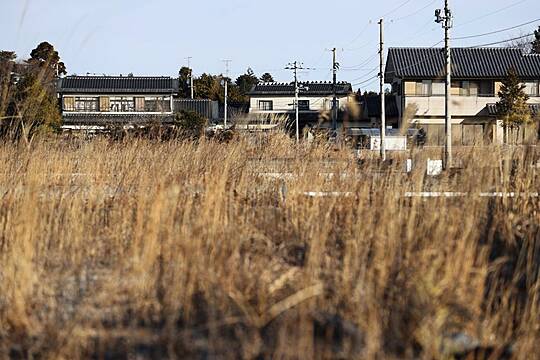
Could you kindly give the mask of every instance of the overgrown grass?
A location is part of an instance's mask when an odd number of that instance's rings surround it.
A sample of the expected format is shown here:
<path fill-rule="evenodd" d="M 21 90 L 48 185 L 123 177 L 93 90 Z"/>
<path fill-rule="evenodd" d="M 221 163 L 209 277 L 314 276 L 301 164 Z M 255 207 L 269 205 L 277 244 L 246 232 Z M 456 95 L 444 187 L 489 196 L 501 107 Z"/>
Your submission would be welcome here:
<path fill-rule="evenodd" d="M 383 168 L 368 159 L 360 165 L 348 151 L 333 151 L 323 145 L 297 146 L 280 134 L 258 142 L 240 140 L 224 144 L 213 142 L 152 142 L 143 140 L 37 141 L 30 147 L 3 143 L 0 150 L 0 357 L 77 358 L 335 358 L 449 358 L 469 353 L 472 359 L 506 354 L 520 360 L 538 355 L 540 331 L 540 233 L 539 198 L 533 196 L 539 187 L 536 150 L 508 149 L 466 150 L 461 155 L 463 170 L 434 179 L 425 177 L 423 166 L 406 175 L 400 163 Z M 403 196 L 406 191 L 451 190 L 469 194 L 458 198 L 411 198 Z M 513 191 L 516 197 L 481 197 L 477 194 L 485 192 Z M 344 192 L 343 196 L 308 197 L 307 191 Z M 411 154 L 422 165 L 426 153 Z M 267 173 L 287 173 L 282 178 Z"/>

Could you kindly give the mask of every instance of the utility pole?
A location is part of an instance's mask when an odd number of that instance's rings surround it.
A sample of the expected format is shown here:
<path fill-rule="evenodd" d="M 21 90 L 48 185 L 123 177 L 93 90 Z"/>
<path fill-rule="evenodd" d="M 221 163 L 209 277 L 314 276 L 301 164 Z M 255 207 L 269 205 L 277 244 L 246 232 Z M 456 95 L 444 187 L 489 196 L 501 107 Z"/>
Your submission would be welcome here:
<path fill-rule="evenodd" d="M 305 69 L 302 64 L 296 61 L 288 64 L 288 65 L 285 69 L 289 70 L 293 70 L 294 76 L 295 99 L 294 103 L 295 111 L 296 139 L 298 144 L 300 140 L 299 125 L 299 97 L 300 87 L 298 83 L 298 70 Z"/>
<path fill-rule="evenodd" d="M 445 31 L 445 48 L 446 70 L 445 108 L 445 142 L 444 159 L 443 163 L 444 169 L 449 169 L 452 165 L 452 127 L 451 104 L 451 62 L 450 31 L 453 25 L 453 17 L 449 5 L 449 0 L 445 0 L 444 15 L 441 15 L 442 11 L 440 8 L 435 11 L 436 22 L 441 24 Z"/>
<path fill-rule="evenodd" d="M 381 116 L 381 124 L 380 137 L 381 141 L 380 146 L 380 153 L 382 161 L 386 161 L 386 124 L 385 99 L 384 84 L 385 80 L 384 67 L 384 20 L 381 18 L 379 22 L 380 28 L 380 47 L 379 51 L 380 57 L 380 71 L 379 75 L 380 81 L 380 94 L 381 110 L 380 108 Z"/>
<path fill-rule="evenodd" d="M 190 89 L 190 93 L 191 99 L 194 99 L 194 95 L 193 78 L 193 71 L 190 65 L 190 64 L 192 57 L 187 57 L 189 73 L 189 80 L 188 78 Z"/>
<path fill-rule="evenodd" d="M 337 71 L 339 66 L 337 62 L 336 61 L 336 51 L 337 49 L 335 47 L 331 50 L 333 54 L 333 62 L 332 66 L 333 76 L 333 90 L 332 113 L 332 127 L 334 134 L 337 134 L 337 97 L 336 93 L 337 79 Z"/>
<path fill-rule="evenodd" d="M 228 83 L 229 69 L 229 65 L 232 60 L 222 60 L 225 64 L 226 68 L 226 75 L 224 81 L 225 82 L 224 87 L 225 91 L 224 98 L 224 128 L 225 130 L 227 126 L 228 110 Z"/>

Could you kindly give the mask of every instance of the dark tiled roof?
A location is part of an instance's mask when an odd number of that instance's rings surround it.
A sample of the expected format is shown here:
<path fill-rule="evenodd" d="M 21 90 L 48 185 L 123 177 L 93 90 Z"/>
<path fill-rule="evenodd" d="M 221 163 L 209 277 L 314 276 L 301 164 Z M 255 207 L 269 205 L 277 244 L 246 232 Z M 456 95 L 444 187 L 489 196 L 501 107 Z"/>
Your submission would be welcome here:
<path fill-rule="evenodd" d="M 524 55 L 522 50 L 514 48 L 453 48 L 452 53 L 453 64 L 452 73 L 454 78 L 469 79 L 498 79 L 506 77 L 508 70 L 514 68 L 522 79 L 540 79 L 540 55 Z M 445 63 L 444 50 L 440 48 L 389 48 L 386 72 L 386 77 L 389 82 L 395 77 L 401 78 L 418 79 L 440 78 L 445 76 Z"/>
<path fill-rule="evenodd" d="M 294 96 L 295 90 L 294 83 L 261 83 L 254 86 L 249 93 L 249 95 L 271 95 Z M 333 84 L 330 82 L 300 82 L 299 84 L 306 89 L 301 91 L 301 96 L 327 96 L 332 94 L 333 88 Z M 338 82 L 336 88 L 337 95 L 341 96 L 350 94 L 352 91 L 352 87 L 350 83 L 344 82 Z"/>
<path fill-rule="evenodd" d="M 102 76 L 69 76 L 58 80 L 58 91 L 61 93 L 174 93 L 178 92 L 179 85 L 178 80 L 168 77 L 134 77 L 128 76 L 124 77 Z"/>
<path fill-rule="evenodd" d="M 159 115 L 127 114 L 71 114 L 62 116 L 65 125 L 94 125 L 98 124 L 103 125 L 132 124 L 146 124 L 156 122 L 169 123 L 174 121 L 174 115 L 168 114 Z"/>
<path fill-rule="evenodd" d="M 366 106 L 367 114 L 368 118 L 380 118 L 381 114 L 381 100 L 380 96 L 364 96 L 363 100 Z M 385 100 L 385 104 L 386 114 L 387 117 L 398 117 L 399 113 L 397 105 L 397 101 L 396 97 L 392 95 L 388 95 Z"/>
<path fill-rule="evenodd" d="M 487 112 L 487 114 L 491 116 L 495 116 L 498 115 L 497 105 L 493 103 L 494 104 L 487 104 L 486 108 Z M 537 116 L 540 115 L 540 104 L 529 104 L 529 107 L 533 116 Z"/>

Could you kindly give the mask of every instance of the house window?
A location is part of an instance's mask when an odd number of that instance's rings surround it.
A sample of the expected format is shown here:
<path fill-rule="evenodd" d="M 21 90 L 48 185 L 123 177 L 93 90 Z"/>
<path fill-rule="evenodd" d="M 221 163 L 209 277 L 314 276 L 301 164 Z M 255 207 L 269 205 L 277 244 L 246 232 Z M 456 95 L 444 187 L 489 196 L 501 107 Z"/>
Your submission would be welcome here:
<path fill-rule="evenodd" d="M 80 112 L 98 112 L 99 110 L 99 98 L 95 97 L 76 97 L 75 99 L 75 103 L 74 110 Z"/>
<path fill-rule="evenodd" d="M 113 112 L 134 112 L 135 110 L 135 101 L 133 97 L 111 97 L 110 100 L 110 111 Z"/>
<path fill-rule="evenodd" d="M 265 100 L 260 100 L 258 103 L 259 110 L 266 111 L 272 111 L 273 109 L 273 101 Z"/>
<path fill-rule="evenodd" d="M 417 85 L 417 95 L 428 96 L 432 95 L 431 94 L 432 86 L 432 81 L 430 80 L 423 80 L 422 82 L 418 82 Z"/>
<path fill-rule="evenodd" d="M 432 86 L 432 95 L 437 96 L 445 95 L 445 91 L 446 83 L 443 81 L 433 81 Z"/>
<path fill-rule="evenodd" d="M 540 96 L 540 88 L 539 90 L 540 85 L 540 81 L 529 81 L 531 82 L 526 82 L 524 83 L 525 87 L 524 89 L 525 93 L 529 96 L 534 97 Z"/>
<path fill-rule="evenodd" d="M 298 109 L 301 110 L 309 110 L 310 108 L 310 101 L 308 100 L 299 100 L 298 103 Z"/>
<path fill-rule="evenodd" d="M 408 85 L 408 89 L 405 90 L 408 95 L 425 96 L 437 96 L 445 94 L 445 82 L 436 80 L 425 80 L 419 81 L 414 82 L 410 85 Z"/>
<path fill-rule="evenodd" d="M 63 97 L 63 110 L 68 111 L 74 111 L 75 109 L 75 98 L 70 96 L 65 96 L 67 97 Z"/>
<path fill-rule="evenodd" d="M 497 94 L 495 92 L 494 82 L 490 80 L 484 80 L 480 82 L 480 91 L 479 96 L 481 96 L 488 97 L 486 96 L 492 97 Z"/>
<path fill-rule="evenodd" d="M 453 81 L 452 84 L 452 95 L 467 96 L 478 96 L 479 94 L 480 86 L 480 82 L 476 81 Z"/>

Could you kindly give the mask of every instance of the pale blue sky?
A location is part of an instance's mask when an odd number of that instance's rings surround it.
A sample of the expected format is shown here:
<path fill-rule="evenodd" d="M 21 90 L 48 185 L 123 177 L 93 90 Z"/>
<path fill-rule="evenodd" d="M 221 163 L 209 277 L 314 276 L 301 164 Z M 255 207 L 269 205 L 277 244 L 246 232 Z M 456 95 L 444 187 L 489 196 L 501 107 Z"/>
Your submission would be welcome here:
<path fill-rule="evenodd" d="M 41 41 L 49 41 L 58 49 L 70 73 L 126 74 L 132 72 L 136 75 L 176 75 L 180 67 L 187 64 L 186 57 L 191 56 L 195 74 L 206 72 L 217 74 L 224 72 L 223 59 L 231 59 L 231 77 L 235 78 L 251 66 L 258 75 L 268 71 L 279 81 L 291 81 L 291 72 L 282 69 L 289 61 L 298 60 L 315 69 L 301 73 L 302 80 L 331 80 L 331 53 L 324 50 L 335 46 L 340 49 L 338 59 L 342 67 L 337 78 L 361 84 L 362 89 L 373 89 L 377 84 L 370 79 L 377 74 L 378 19 L 384 15 L 386 24 L 386 46 L 430 46 L 441 40 L 443 34 L 440 25 L 434 23 L 434 10 L 443 6 L 443 0 L 388 0 L 370 1 L 352 0 L 332 1 L 310 0 L 200 0 L 196 1 L 186 0 L 0 0 L 0 50 L 15 50 L 20 57 L 27 57 L 30 51 Z M 451 0 L 455 20 L 454 37 L 480 34 L 505 28 L 540 18 L 540 0 Z M 467 40 L 456 41 L 456 45 L 474 45 L 512 38 L 532 31 L 540 22 L 499 34 Z"/>

